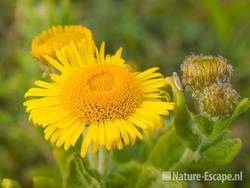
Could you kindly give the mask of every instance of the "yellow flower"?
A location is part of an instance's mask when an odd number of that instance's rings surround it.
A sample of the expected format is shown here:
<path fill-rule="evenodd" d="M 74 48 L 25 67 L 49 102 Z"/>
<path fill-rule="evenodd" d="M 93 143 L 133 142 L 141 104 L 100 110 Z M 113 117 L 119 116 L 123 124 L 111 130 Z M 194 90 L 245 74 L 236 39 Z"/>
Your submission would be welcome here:
<path fill-rule="evenodd" d="M 95 153 L 102 144 L 108 150 L 115 147 L 121 149 L 126 145 L 135 143 L 137 137 L 143 138 L 141 131 L 154 130 L 161 125 L 161 119 L 160 115 L 167 115 L 169 110 L 174 110 L 174 103 L 167 101 L 162 94 L 162 87 L 166 85 L 161 74 L 157 72 L 158 68 L 152 68 L 142 72 L 131 72 L 130 68 L 121 57 L 121 48 L 113 55 L 105 55 L 105 51 L 104 42 L 101 46 L 100 50 L 95 49 L 92 45 L 88 45 L 85 39 L 80 43 L 71 43 L 60 50 L 56 51 L 56 59 L 45 54 L 44 58 L 61 73 L 51 75 L 52 82 L 47 82 L 39 80 L 35 82 L 36 87 L 28 90 L 24 97 L 32 97 L 24 103 L 26 111 L 30 113 L 29 119 L 35 124 L 40 125 L 45 128 L 45 138 L 56 144 L 59 147 L 63 145 L 66 151 L 70 146 L 74 146 L 82 133 L 83 139 L 81 149 L 81 156 L 85 156 L 86 152 L 91 144 L 92 150 Z"/>
<path fill-rule="evenodd" d="M 56 58 L 55 52 L 65 45 L 67 45 L 72 41 L 76 42 L 80 42 L 83 38 L 84 39 L 88 40 L 94 43 L 92 38 L 92 32 L 87 28 L 83 26 L 79 25 L 69 25 L 64 27 L 60 26 L 53 26 L 47 30 L 42 32 L 42 33 L 35 37 L 32 42 L 32 56 L 42 62 L 46 63 L 46 62 L 43 57 L 44 55 L 48 55 L 54 58 Z"/>

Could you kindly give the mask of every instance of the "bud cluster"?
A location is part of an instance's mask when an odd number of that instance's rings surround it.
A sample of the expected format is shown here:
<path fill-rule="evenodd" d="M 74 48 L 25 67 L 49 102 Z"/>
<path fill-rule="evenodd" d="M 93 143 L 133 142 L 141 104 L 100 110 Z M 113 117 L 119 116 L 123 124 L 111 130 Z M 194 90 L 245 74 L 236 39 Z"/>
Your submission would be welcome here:
<path fill-rule="evenodd" d="M 197 55 L 199 56 L 192 55 L 184 60 L 183 64 L 181 66 L 182 74 L 183 72 L 182 78 L 182 82 L 186 88 L 191 90 L 194 95 L 198 94 L 201 91 L 206 87 L 209 86 L 214 83 L 229 82 L 232 74 L 232 66 L 228 64 L 226 59 L 220 56 L 219 57 L 209 56 Z"/>
<path fill-rule="evenodd" d="M 211 116 L 217 116 L 230 114 L 233 110 L 239 99 L 239 95 L 231 86 L 230 81 L 232 74 L 233 69 L 231 65 L 227 63 L 226 59 L 220 56 L 216 57 L 214 56 L 192 55 L 184 60 L 183 64 L 181 65 L 182 75 L 182 82 L 186 89 L 191 91 L 192 93 L 198 100 L 202 111 L 207 113 Z"/>

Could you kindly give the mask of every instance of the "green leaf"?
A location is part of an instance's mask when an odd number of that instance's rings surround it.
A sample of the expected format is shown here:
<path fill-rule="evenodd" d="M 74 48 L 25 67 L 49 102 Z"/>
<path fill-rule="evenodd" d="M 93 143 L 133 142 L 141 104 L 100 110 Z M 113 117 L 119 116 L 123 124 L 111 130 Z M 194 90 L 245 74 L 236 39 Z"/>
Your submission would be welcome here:
<path fill-rule="evenodd" d="M 214 122 L 213 129 L 211 136 L 213 137 L 217 137 L 219 135 L 227 128 L 228 128 L 228 127 L 230 123 L 231 122 L 230 117 L 224 117 Z"/>
<path fill-rule="evenodd" d="M 172 181 L 171 182 L 163 181 L 162 176 L 162 171 L 158 169 L 151 165 L 145 164 L 144 165 L 136 162 L 132 161 L 127 163 L 121 164 L 117 164 L 115 168 L 113 169 L 111 174 L 108 176 L 107 183 L 107 187 L 118 188 L 150 188 L 154 187 L 165 188 L 182 188 L 182 184 L 180 182 Z"/>
<path fill-rule="evenodd" d="M 80 188 L 85 187 L 83 188 L 93 187 L 98 188 L 103 187 L 103 184 L 100 176 L 96 170 L 90 168 L 90 167 L 86 159 L 82 159 L 81 157 L 76 154 L 72 154 L 72 155 L 68 157 L 66 166 L 65 170 L 66 170 L 64 174 L 63 175 L 63 187 L 66 188 Z"/>
<path fill-rule="evenodd" d="M 176 181 L 164 181 L 162 178 L 163 171 L 162 171 L 158 169 L 153 166 L 149 165 L 143 165 L 143 169 L 139 179 L 135 187 L 136 188 L 149 188 L 153 187 L 166 188 L 182 188 L 183 186 L 180 182 Z"/>
<path fill-rule="evenodd" d="M 231 121 L 235 119 L 241 114 L 247 110 L 248 110 L 248 109 L 250 106 L 250 102 L 248 98 L 245 98 L 241 100 L 237 105 L 231 116 Z"/>
<path fill-rule="evenodd" d="M 211 134 L 213 130 L 213 122 L 211 122 L 206 116 L 200 115 L 198 115 L 194 117 L 194 120 L 197 125 L 197 126 L 201 132 L 203 134 L 207 136 Z"/>
<path fill-rule="evenodd" d="M 112 153 L 112 158 L 118 162 L 123 163 L 128 162 L 132 160 L 143 162 L 147 160 L 149 153 L 154 144 L 154 140 L 152 139 L 146 139 L 142 140 L 138 140 L 136 144 L 136 147 L 126 147 L 125 149 L 121 150 L 113 150 Z"/>
<path fill-rule="evenodd" d="M 194 150 L 197 148 L 200 142 L 200 138 L 196 129 L 192 123 L 190 116 L 187 110 L 184 108 L 177 106 L 176 109 L 176 113 L 174 121 L 176 133 L 177 133 L 177 137 L 181 140 L 182 143 L 191 149 Z"/>
<path fill-rule="evenodd" d="M 62 187 L 62 185 L 58 182 L 52 178 L 37 176 L 38 177 L 34 177 L 33 180 L 34 188 L 49 188 Z"/>
<path fill-rule="evenodd" d="M 68 151 L 67 153 L 64 149 L 60 148 L 54 148 L 53 153 L 55 160 L 56 158 L 57 165 L 58 165 L 60 170 L 62 174 L 65 173 L 67 164 L 67 159 L 70 155 Z M 73 152 L 72 150 L 71 154 Z"/>
<path fill-rule="evenodd" d="M 215 136 L 219 134 L 229 126 L 229 124 L 241 114 L 247 110 L 250 106 L 250 103 L 248 99 L 249 98 L 245 98 L 241 100 L 236 107 L 231 116 L 224 117 L 218 120 L 214 123 L 214 129 L 212 135 Z"/>
<path fill-rule="evenodd" d="M 155 166 L 165 170 L 169 169 L 173 163 L 175 163 L 181 156 L 185 148 L 180 140 L 177 138 L 176 133 L 173 127 L 172 127 L 168 129 L 158 138 L 157 142 L 150 152 L 149 157 L 147 161 L 147 163 Z"/>
<path fill-rule="evenodd" d="M 192 121 L 191 114 L 188 109 L 186 103 L 185 99 L 184 94 L 175 84 L 174 80 L 172 77 L 168 77 L 167 79 L 166 77 L 166 82 L 170 85 L 173 91 L 175 99 L 176 105 L 174 122 L 175 126 L 174 126 L 178 137 L 183 143 L 185 145 L 191 149 L 194 150 L 197 148 L 201 140 L 201 138 L 196 127 L 195 126 Z"/>
<path fill-rule="evenodd" d="M 218 167 L 226 164 L 231 162 L 235 157 L 238 153 L 241 147 L 241 140 L 237 138 L 235 139 L 230 139 L 222 140 L 214 145 L 210 147 L 206 150 L 200 154 L 200 158 L 195 162 L 193 164 L 190 168 L 190 169 L 197 170 L 205 170 Z"/>
<path fill-rule="evenodd" d="M 2 187 L 3 188 L 20 188 L 20 185 L 15 181 L 11 179 L 5 178 L 4 178 L 1 183 Z"/>
<path fill-rule="evenodd" d="M 117 188 L 121 188 L 134 187 L 136 183 L 137 182 L 142 170 L 142 164 L 138 163 L 134 161 L 133 161 L 122 164 L 120 163 L 119 162 L 111 172 L 107 179 L 107 187 Z"/>
<path fill-rule="evenodd" d="M 169 170 L 174 171 L 185 171 L 190 165 L 194 160 L 197 155 L 197 152 L 190 150 L 192 149 L 187 148 L 183 153 L 179 160 L 177 162 L 173 164 Z"/>
<path fill-rule="evenodd" d="M 206 150 L 210 147 L 213 147 L 211 146 L 218 144 L 216 143 L 223 141 L 221 140 L 225 140 L 228 139 L 230 132 L 229 130 L 226 130 L 222 131 L 219 135 L 207 137 L 207 139 L 205 139 L 200 147 L 200 150 L 198 151 L 203 152 Z"/>

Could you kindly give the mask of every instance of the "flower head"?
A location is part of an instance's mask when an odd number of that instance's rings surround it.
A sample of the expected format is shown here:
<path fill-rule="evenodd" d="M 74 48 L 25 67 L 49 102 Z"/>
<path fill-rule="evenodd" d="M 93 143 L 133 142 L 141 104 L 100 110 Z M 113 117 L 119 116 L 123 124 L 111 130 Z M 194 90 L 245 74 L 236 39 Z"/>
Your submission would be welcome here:
<path fill-rule="evenodd" d="M 116 147 L 121 150 L 126 145 L 135 143 L 137 137 L 142 138 L 141 131 L 153 130 L 161 125 L 160 116 L 168 114 L 168 110 L 173 110 L 175 104 L 167 101 L 162 94 L 162 88 L 165 84 L 164 80 L 161 74 L 157 72 L 158 68 L 152 68 L 142 72 L 131 72 L 131 70 L 121 57 L 121 48 L 113 55 L 104 55 L 105 48 L 103 43 L 99 51 L 96 49 L 85 40 L 78 43 L 71 42 L 68 46 L 64 46 L 61 50 L 57 50 L 54 56 L 45 55 L 44 57 L 48 63 L 61 73 L 51 75 L 52 82 L 38 81 L 35 82 L 36 87 L 30 89 L 25 95 L 25 97 L 32 97 L 23 104 L 26 106 L 26 111 L 30 113 L 30 118 L 34 123 L 44 127 L 45 138 L 56 144 L 59 147 L 63 145 L 66 150 L 72 145 L 73 147 L 83 132 L 83 139 L 81 149 L 81 155 L 85 156 L 88 146 L 92 145 L 93 152 L 97 151 L 100 145 L 104 145 L 107 150 Z"/>
<path fill-rule="evenodd" d="M 238 93 L 232 88 L 230 84 L 224 84 L 214 84 L 204 89 L 203 94 L 199 97 L 199 101 L 201 108 L 201 110 L 207 113 L 211 116 L 215 116 L 226 115 L 230 114 L 234 109 L 239 100 L 240 97 Z"/>
<path fill-rule="evenodd" d="M 228 64 L 227 63 L 226 59 L 220 56 L 219 57 L 211 56 L 196 55 L 192 55 L 184 60 L 183 64 L 181 65 L 181 69 L 183 73 L 182 78 L 182 82 L 184 86 L 188 89 L 191 89 L 194 95 L 195 95 L 206 87 L 214 83 L 218 83 L 227 82 L 229 81 L 232 74 L 232 66 Z"/>
<path fill-rule="evenodd" d="M 72 41 L 76 42 L 80 42 L 83 39 L 88 40 L 92 42 L 92 32 L 87 28 L 83 26 L 79 25 L 69 25 L 64 27 L 60 26 L 54 26 L 45 31 L 44 31 L 33 39 L 32 44 L 32 56 L 42 62 L 46 63 L 46 61 L 43 57 L 43 56 L 48 55 L 54 58 L 56 58 L 55 52 L 59 49 L 65 45 L 67 45 Z"/>

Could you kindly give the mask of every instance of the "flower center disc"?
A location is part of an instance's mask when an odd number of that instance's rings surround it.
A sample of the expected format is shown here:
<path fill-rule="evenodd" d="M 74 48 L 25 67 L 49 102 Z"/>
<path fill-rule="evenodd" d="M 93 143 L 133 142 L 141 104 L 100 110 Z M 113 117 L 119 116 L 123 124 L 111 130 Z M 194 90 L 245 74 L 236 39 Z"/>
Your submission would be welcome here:
<path fill-rule="evenodd" d="M 91 64 L 93 65 L 88 65 L 81 70 L 71 76 L 64 84 L 61 98 L 63 106 L 65 107 L 73 113 L 83 121 L 90 123 L 99 123 L 108 120 L 121 119 L 125 119 L 130 113 L 134 112 L 135 108 L 142 102 L 143 98 L 143 93 L 141 89 L 139 84 L 132 73 L 131 74 L 127 68 L 123 68 L 116 65 L 106 64 Z"/>
<path fill-rule="evenodd" d="M 114 78 L 115 79 L 113 74 L 107 71 L 102 71 L 96 74 L 95 73 L 92 77 L 91 76 L 87 82 L 87 84 L 92 91 L 100 91 L 106 92 L 112 89 L 113 86 L 115 86 Z"/>

